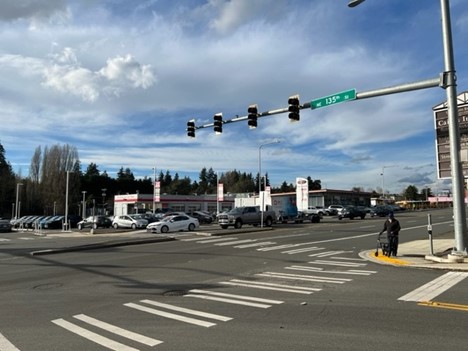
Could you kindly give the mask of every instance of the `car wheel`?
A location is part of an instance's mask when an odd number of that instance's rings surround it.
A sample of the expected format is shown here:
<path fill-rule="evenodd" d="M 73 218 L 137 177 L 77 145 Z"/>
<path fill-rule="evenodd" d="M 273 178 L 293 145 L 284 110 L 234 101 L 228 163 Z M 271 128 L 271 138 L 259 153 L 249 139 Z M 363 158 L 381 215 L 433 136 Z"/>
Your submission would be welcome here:
<path fill-rule="evenodd" d="M 265 224 L 267 227 L 271 227 L 272 225 L 272 219 L 268 217 L 265 222 Z"/>
<path fill-rule="evenodd" d="M 221 228 L 224 229 L 228 229 L 228 226 L 226 225 L 221 225 Z"/>
<path fill-rule="evenodd" d="M 118 227 L 119 227 L 117 223 L 114 223 L 113 225 L 114 229 L 118 229 Z"/>
<path fill-rule="evenodd" d="M 169 230 L 168 226 L 165 226 L 161 227 L 161 233 L 167 233 Z"/>
<path fill-rule="evenodd" d="M 235 223 L 234 227 L 237 229 L 241 229 L 242 227 L 242 222 L 241 220 L 237 220 Z"/>
<path fill-rule="evenodd" d="M 193 231 L 195 229 L 195 225 L 192 223 L 190 223 L 188 227 L 189 232 L 190 231 Z"/>
<path fill-rule="evenodd" d="M 134 231 L 136 229 L 136 225 L 134 222 L 131 226 L 131 227 Z"/>

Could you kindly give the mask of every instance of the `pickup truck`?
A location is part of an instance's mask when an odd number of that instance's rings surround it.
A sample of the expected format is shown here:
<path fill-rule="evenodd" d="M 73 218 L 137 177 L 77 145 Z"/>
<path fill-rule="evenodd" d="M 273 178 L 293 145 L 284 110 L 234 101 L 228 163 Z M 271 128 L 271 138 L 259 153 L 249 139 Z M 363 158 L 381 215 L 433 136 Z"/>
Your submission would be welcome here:
<path fill-rule="evenodd" d="M 261 224 L 262 214 L 260 210 L 259 206 L 246 206 L 244 207 L 239 207 L 235 208 L 230 211 L 225 213 L 221 213 L 218 217 L 218 223 L 222 229 L 226 229 L 230 226 L 234 226 L 234 228 L 239 229 L 245 224 L 253 225 L 256 226 Z M 276 218 L 275 211 L 263 211 L 263 222 L 266 227 L 271 227 Z"/>

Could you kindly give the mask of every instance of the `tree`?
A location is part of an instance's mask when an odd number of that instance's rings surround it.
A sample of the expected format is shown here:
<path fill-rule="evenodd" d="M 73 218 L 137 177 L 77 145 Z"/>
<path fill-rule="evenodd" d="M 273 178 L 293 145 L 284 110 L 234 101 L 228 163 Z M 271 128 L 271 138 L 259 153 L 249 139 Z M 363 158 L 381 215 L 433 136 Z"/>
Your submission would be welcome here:
<path fill-rule="evenodd" d="M 16 178 L 14 174 L 10 163 L 6 159 L 5 154 L 5 150 L 2 144 L 0 142 L 0 217 L 6 217 L 9 215 L 11 207 L 14 202 L 15 196 Z"/>
<path fill-rule="evenodd" d="M 404 197 L 408 200 L 418 200 L 419 198 L 418 193 L 418 189 L 413 185 L 411 185 L 407 187 L 403 194 Z"/>

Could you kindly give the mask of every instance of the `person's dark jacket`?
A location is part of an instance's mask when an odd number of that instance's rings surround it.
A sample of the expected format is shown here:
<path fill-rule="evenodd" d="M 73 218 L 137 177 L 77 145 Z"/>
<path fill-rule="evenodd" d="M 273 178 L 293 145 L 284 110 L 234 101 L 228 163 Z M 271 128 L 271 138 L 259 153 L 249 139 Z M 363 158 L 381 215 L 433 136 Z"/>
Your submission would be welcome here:
<path fill-rule="evenodd" d="M 385 222 L 382 230 L 381 233 L 386 232 L 388 236 L 398 236 L 401 229 L 400 224 L 398 220 L 394 218 L 388 218 Z"/>

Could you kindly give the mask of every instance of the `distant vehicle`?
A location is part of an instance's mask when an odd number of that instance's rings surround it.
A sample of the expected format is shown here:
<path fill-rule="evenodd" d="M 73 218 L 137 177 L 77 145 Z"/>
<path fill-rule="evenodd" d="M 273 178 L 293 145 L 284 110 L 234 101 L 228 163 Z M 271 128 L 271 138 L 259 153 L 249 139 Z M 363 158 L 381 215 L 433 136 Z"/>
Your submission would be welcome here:
<path fill-rule="evenodd" d="M 90 228 L 97 229 L 98 227 L 109 228 L 112 226 L 112 221 L 107 217 L 102 215 L 98 215 L 96 216 L 90 216 L 81 221 L 77 223 L 77 227 L 80 231 L 81 230 L 85 228 Z"/>
<path fill-rule="evenodd" d="M 199 222 L 197 218 L 191 217 L 187 215 L 174 215 L 172 216 L 165 216 L 162 220 L 148 224 L 146 228 L 148 232 L 157 233 L 164 233 L 177 231 L 181 231 L 185 230 L 192 231 L 199 227 Z"/>
<path fill-rule="evenodd" d="M 376 206 L 371 208 L 371 212 L 370 213 L 371 217 L 379 216 L 380 217 L 384 217 L 393 212 L 392 208 L 391 208 L 387 206 Z"/>
<path fill-rule="evenodd" d="M 4 219 L 0 220 L 0 232 L 10 232 L 12 230 L 12 226 L 9 220 L 5 220 Z"/>
<path fill-rule="evenodd" d="M 330 205 L 328 208 L 330 215 L 339 215 L 342 210 L 343 210 L 344 206 L 340 205 Z"/>
<path fill-rule="evenodd" d="M 209 224 L 213 222 L 213 220 L 212 216 L 204 212 L 200 211 L 195 211 L 191 213 L 190 216 L 198 219 L 200 224 Z"/>
<path fill-rule="evenodd" d="M 256 225 L 260 225 L 263 217 L 263 224 L 268 227 L 271 227 L 273 223 L 276 219 L 276 215 L 274 211 L 269 210 L 262 213 L 259 206 L 246 206 L 244 207 L 237 207 L 226 213 L 223 213 L 218 216 L 218 222 L 222 229 L 226 229 L 230 226 L 234 226 L 236 229 L 240 229 L 244 224 Z"/>
<path fill-rule="evenodd" d="M 352 206 L 346 206 L 341 212 L 338 216 L 338 219 L 341 220 L 344 218 L 348 218 L 351 220 L 358 217 L 362 219 L 366 218 L 366 212 L 358 207 Z"/>
<path fill-rule="evenodd" d="M 324 214 L 324 210 L 323 208 L 319 208 L 315 206 L 308 206 L 308 209 L 302 211 L 305 215 L 316 214 L 322 217 Z"/>
<path fill-rule="evenodd" d="M 122 228 L 130 228 L 135 229 L 140 228 L 144 228 L 148 225 L 148 221 L 142 217 L 142 215 L 135 214 L 133 215 L 125 215 L 117 216 L 113 219 L 112 224 L 112 225 L 115 229 Z"/>

